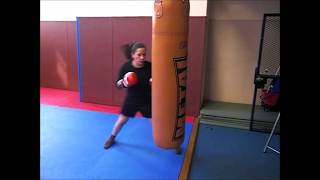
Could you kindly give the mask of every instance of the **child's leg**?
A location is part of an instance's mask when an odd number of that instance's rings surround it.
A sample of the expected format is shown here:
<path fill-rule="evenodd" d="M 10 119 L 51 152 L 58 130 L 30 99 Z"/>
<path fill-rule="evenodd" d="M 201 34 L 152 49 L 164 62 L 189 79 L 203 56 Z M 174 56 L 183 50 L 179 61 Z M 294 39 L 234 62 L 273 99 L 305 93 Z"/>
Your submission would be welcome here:
<path fill-rule="evenodd" d="M 122 114 L 121 113 L 117 121 L 113 127 L 113 129 L 111 135 L 116 136 L 119 132 L 125 123 L 127 122 L 128 118 L 128 117 Z"/>
<path fill-rule="evenodd" d="M 121 113 L 116 123 L 114 124 L 113 129 L 111 133 L 111 135 L 105 143 L 104 146 L 105 149 L 109 148 L 114 143 L 116 135 L 117 135 L 125 123 L 127 122 L 128 118 L 128 117 L 122 114 Z"/>

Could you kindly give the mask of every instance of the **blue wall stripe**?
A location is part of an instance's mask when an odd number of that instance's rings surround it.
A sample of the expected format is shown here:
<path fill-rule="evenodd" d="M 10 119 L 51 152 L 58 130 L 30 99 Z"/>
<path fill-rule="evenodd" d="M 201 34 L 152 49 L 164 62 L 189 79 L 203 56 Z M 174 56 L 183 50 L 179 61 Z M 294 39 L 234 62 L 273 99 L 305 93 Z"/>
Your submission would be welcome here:
<path fill-rule="evenodd" d="M 81 70 L 81 60 L 80 56 L 81 58 L 80 47 L 80 21 L 79 17 L 76 17 L 76 23 L 77 39 L 77 54 L 78 70 L 78 87 L 80 95 L 80 99 L 81 103 L 83 100 L 82 91 L 82 87 Z"/>

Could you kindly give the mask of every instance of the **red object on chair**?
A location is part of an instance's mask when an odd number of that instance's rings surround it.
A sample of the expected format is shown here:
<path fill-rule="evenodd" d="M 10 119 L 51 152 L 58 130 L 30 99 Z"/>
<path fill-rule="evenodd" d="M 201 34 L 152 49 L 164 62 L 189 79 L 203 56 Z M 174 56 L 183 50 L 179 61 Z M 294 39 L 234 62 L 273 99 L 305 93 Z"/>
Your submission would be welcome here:
<path fill-rule="evenodd" d="M 266 105 L 270 107 L 272 107 L 276 105 L 278 101 L 278 99 L 280 95 L 280 93 L 272 93 L 269 91 L 268 93 L 268 90 L 264 89 L 263 89 L 261 93 L 261 97 L 260 95 L 262 101 L 262 105 Z"/>

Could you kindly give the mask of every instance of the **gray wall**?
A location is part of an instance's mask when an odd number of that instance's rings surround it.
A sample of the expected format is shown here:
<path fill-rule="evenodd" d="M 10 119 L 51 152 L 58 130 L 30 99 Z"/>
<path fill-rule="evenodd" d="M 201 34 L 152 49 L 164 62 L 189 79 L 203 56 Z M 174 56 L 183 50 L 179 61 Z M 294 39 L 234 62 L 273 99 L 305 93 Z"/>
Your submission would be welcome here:
<path fill-rule="evenodd" d="M 262 24 L 263 16 L 264 13 L 280 13 L 280 0 L 209 0 L 207 8 L 207 39 L 205 71 L 204 90 L 202 99 L 206 100 L 227 102 L 248 104 L 252 104 L 253 93 L 254 87 L 253 82 L 254 72 L 257 62 Z"/>

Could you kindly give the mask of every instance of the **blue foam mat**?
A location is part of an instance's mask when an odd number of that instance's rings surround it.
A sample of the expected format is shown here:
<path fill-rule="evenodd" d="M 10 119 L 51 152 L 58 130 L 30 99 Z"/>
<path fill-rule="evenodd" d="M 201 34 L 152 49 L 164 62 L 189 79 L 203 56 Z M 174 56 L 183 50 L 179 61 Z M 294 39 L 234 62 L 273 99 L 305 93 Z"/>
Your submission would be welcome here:
<path fill-rule="evenodd" d="M 116 139 L 117 143 L 106 151 L 103 147 L 104 142 L 109 136 L 113 126 L 118 117 L 117 114 L 98 112 L 53 106 L 45 105 L 41 105 L 40 117 L 41 121 L 40 134 L 40 173 L 41 179 L 178 179 L 179 174 L 181 169 L 192 127 L 191 123 L 186 122 L 184 143 L 182 145 L 183 152 L 179 155 L 175 154 L 175 150 L 170 150 L 159 148 L 153 141 L 151 124 L 148 119 L 141 117 L 132 118 L 125 125 Z"/>

